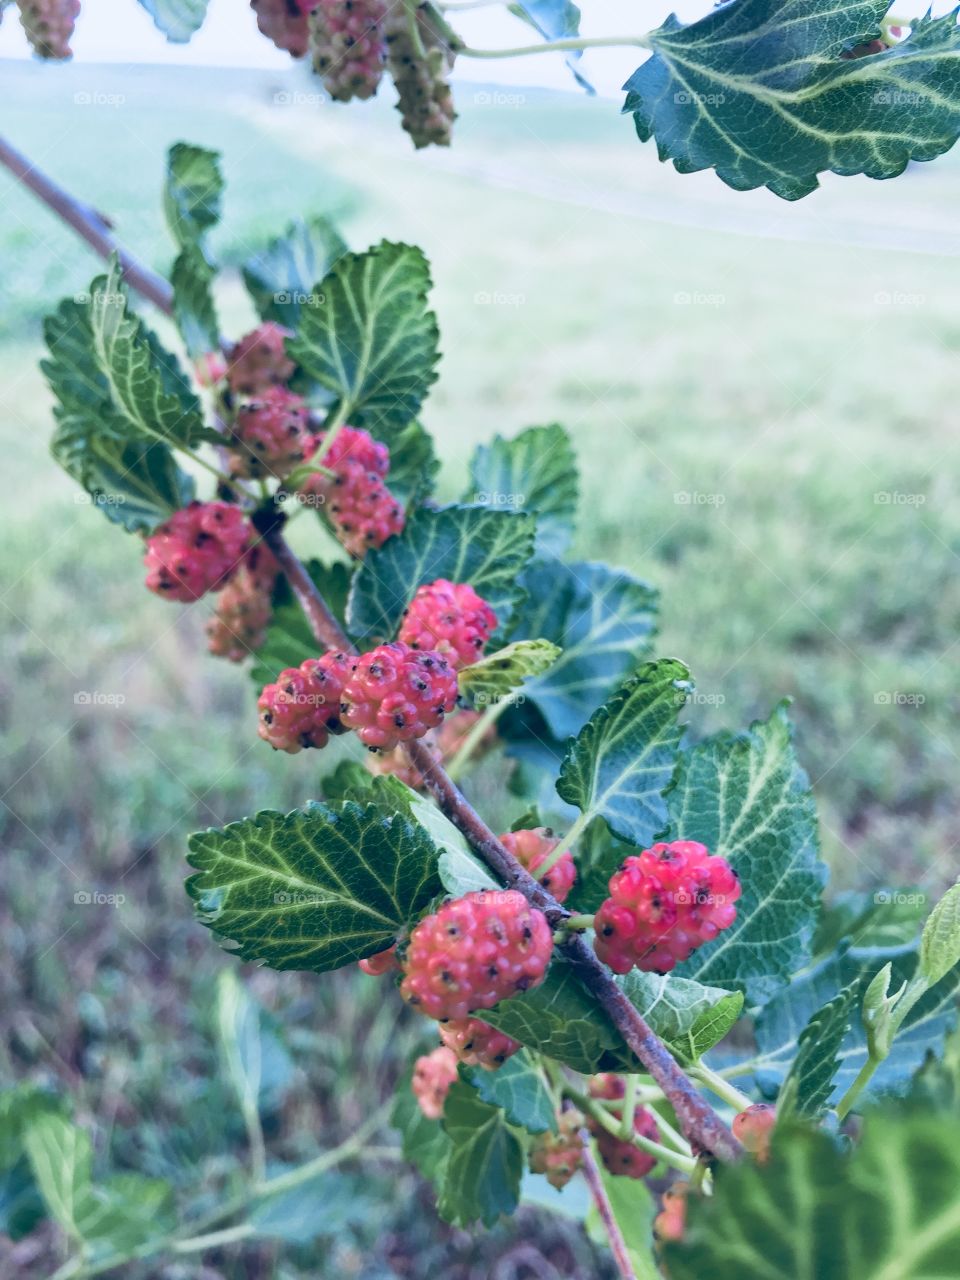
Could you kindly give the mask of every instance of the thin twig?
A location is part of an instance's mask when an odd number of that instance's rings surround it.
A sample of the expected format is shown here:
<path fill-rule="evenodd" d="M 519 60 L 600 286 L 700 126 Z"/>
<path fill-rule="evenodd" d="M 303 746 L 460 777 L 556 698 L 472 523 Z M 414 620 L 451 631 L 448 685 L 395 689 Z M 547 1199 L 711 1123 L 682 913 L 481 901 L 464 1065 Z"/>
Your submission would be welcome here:
<path fill-rule="evenodd" d="M 603 1008 L 627 1044 L 664 1093 L 673 1108 L 685 1137 L 693 1147 L 724 1161 L 734 1161 L 744 1153 L 741 1146 L 691 1082 L 582 936 L 572 935 L 558 945 L 583 984 Z M 443 812 L 455 824 L 483 861 L 507 886 L 517 889 L 557 927 L 570 914 L 513 858 L 421 741 L 406 744 L 407 755 Z M 28 160 L 0 138 L 0 162 L 104 256 L 117 251 L 128 283 L 169 315 L 172 306 L 170 287 L 119 247 L 104 216 L 73 198 L 30 164 Z M 262 508 L 252 520 L 281 566 L 320 646 L 357 652 L 305 568 L 283 537 L 284 514 L 274 508 Z"/>
<path fill-rule="evenodd" d="M 601 1173 L 591 1149 L 589 1133 L 582 1131 L 583 1147 L 581 1166 L 595 1205 L 604 1227 L 622 1280 L 637 1280 L 630 1258 L 625 1239 L 615 1216 L 603 1182 Z"/>

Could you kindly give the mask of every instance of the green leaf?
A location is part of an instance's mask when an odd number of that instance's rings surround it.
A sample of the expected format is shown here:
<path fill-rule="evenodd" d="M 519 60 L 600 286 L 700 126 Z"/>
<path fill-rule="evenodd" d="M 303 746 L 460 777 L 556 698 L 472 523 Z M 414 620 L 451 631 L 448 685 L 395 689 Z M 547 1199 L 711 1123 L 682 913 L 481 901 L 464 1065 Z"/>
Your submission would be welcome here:
<path fill-rule="evenodd" d="M 867 1116 L 861 1142 L 842 1150 L 824 1131 L 806 1126 L 776 1131 L 771 1157 L 763 1166 L 748 1160 L 716 1169 L 714 1195 L 689 1198 L 688 1225 L 684 1241 L 666 1247 L 665 1266 L 672 1280 L 845 1280 L 943 1280 L 960 1272 L 960 1213 L 955 1192 L 960 1179 L 960 1122 L 957 1113 L 890 1109 Z"/>
<path fill-rule="evenodd" d="M 560 658 L 561 648 L 544 639 L 515 642 L 463 669 L 459 675 L 460 694 L 476 709 L 506 700 L 527 681 L 549 669 Z"/>
<path fill-rule="evenodd" d="M 923 919 L 926 895 L 914 889 L 904 888 L 869 892 L 843 891 L 823 905 L 813 944 L 813 957 L 820 959 L 833 953 L 846 937 L 856 946 L 898 946 L 912 941 L 917 935 L 919 923 Z"/>
<path fill-rule="evenodd" d="M 390 448 L 390 466 L 387 481 L 390 491 L 405 509 L 409 510 L 431 496 L 440 467 L 431 436 L 418 421 L 414 420 L 399 429 L 381 430 L 376 436 Z"/>
<path fill-rule="evenodd" d="M 578 500 L 578 481 L 576 457 L 566 431 L 559 425 L 529 428 L 509 441 L 497 435 L 490 445 L 479 445 L 470 464 L 471 488 L 463 500 L 502 509 L 524 509 L 537 516 L 537 551 L 542 554 L 562 555 L 572 539 Z"/>
<path fill-rule="evenodd" d="M 206 16 L 209 0 L 139 0 L 142 7 L 149 13 L 157 27 L 170 43 L 185 43 L 189 41 L 202 24 Z"/>
<path fill-rule="evenodd" d="M 642 1069 L 602 1009 L 580 983 L 569 963 L 555 956 L 543 985 L 484 1012 L 484 1019 L 526 1045 L 582 1073 Z M 670 976 L 634 972 L 617 982 L 674 1053 L 688 1061 L 695 1059 L 725 1036 L 739 1014 L 742 1003 L 739 995 Z"/>
<path fill-rule="evenodd" d="M 335 263 L 347 250 L 346 245 L 332 224 L 323 217 L 315 216 L 305 221 L 298 219 L 290 224 L 283 235 L 272 239 L 266 247 L 246 260 L 242 268 L 243 280 L 262 320 L 276 322 L 294 331 L 298 328 L 301 309 L 310 299 L 317 281 L 325 277 Z"/>
<path fill-rule="evenodd" d="M 554 1103 L 540 1064 L 527 1050 L 521 1050 L 495 1071 L 489 1071 L 479 1067 L 462 1069 L 464 1076 L 474 1088 L 482 1101 L 503 1109 L 508 1122 L 535 1134 L 557 1130 L 557 1124 Z"/>
<path fill-rule="evenodd" d="M 219 166 L 219 153 L 186 143 L 176 143 L 168 151 L 166 178 L 164 193 L 164 211 L 169 231 L 181 249 L 202 244 L 206 232 L 218 223 L 221 215 L 221 200 L 225 185 Z"/>
<path fill-rule="evenodd" d="M 643 658 L 650 648 L 654 634 L 657 593 L 653 588 L 627 574 L 604 565 L 579 562 L 567 566 L 554 559 L 534 561 L 519 580 L 528 597 L 509 639 L 547 639 L 564 649 L 562 655 L 549 671 L 529 682 L 524 692 L 528 702 L 540 713 L 552 737 L 561 740 L 576 734 L 617 682 Z"/>
<path fill-rule="evenodd" d="M 568 908 L 575 913 L 588 914 L 594 913 L 609 894 L 609 879 L 622 864 L 626 857 L 636 852 L 635 846 L 614 839 L 602 817 L 589 823 L 577 842 L 577 877 L 566 901 Z"/>
<path fill-rule="evenodd" d="M 506 626 L 523 592 L 517 580 L 532 551 L 534 528 L 532 517 L 476 507 L 453 506 L 438 510 L 419 509 L 410 519 L 401 535 L 390 539 L 380 548 L 368 553 L 354 580 L 348 607 L 348 630 L 365 645 L 394 638 L 408 604 L 419 586 L 443 577 L 457 583 L 470 583 L 495 611 L 501 627 Z"/>
<path fill-rule="evenodd" d="M 686 665 L 673 658 L 645 663 L 593 716 L 568 749 L 556 788 L 562 799 L 579 808 L 586 821 L 602 816 L 615 835 L 640 847 L 648 846 L 667 823 L 667 808 L 663 795 L 673 775 L 682 731 L 676 719 L 693 687 Z"/>
<path fill-rule="evenodd" d="M 284 1241 L 291 1244 L 307 1244 L 321 1236 L 338 1236 L 349 1227 L 362 1225 L 376 1214 L 380 1207 L 370 1193 L 368 1180 L 358 1175 L 347 1175 L 338 1171 L 329 1171 L 301 1184 L 258 1201 L 247 1219 L 256 1236 Z"/>
<path fill-rule="evenodd" d="M 460 1080 L 451 1085 L 444 1108 L 443 1126 L 452 1144 L 447 1160 L 438 1207 L 441 1217 L 446 1221 L 463 1226 L 479 1221 L 491 1227 L 501 1215 L 513 1213 L 519 1202 L 520 1183 L 523 1170 L 523 1151 L 518 1138 L 506 1124 L 503 1111 L 482 1101 L 473 1088 Z"/>
<path fill-rule="evenodd" d="M 742 888 L 735 922 L 676 969 L 678 973 L 705 983 L 744 991 L 750 1004 L 764 1004 L 807 961 L 825 873 L 819 860 L 816 812 L 808 778 L 796 760 L 786 705 L 781 703 L 766 722 L 758 722 L 741 735 L 720 734 L 681 754 L 675 781 L 667 797 L 670 819 L 669 838 L 700 841 L 715 855 L 725 857 L 739 874 Z"/>
<path fill-rule="evenodd" d="M 661 161 L 671 159 L 681 174 L 713 167 L 722 180 L 739 191 L 763 186 L 792 201 L 813 192 L 820 172 L 887 178 L 901 173 L 910 160 L 930 160 L 951 148 L 960 133 L 960 41 L 955 10 L 937 19 L 928 15 L 914 22 L 909 37 L 887 50 L 867 57 L 844 59 L 844 51 L 878 38 L 889 0 L 783 0 L 731 0 L 686 27 L 673 16 L 647 37 L 653 55 L 628 79 L 624 111 L 633 113 L 637 132 L 643 142 L 655 136 Z"/>
<path fill-rule="evenodd" d="M 297 666 L 308 658 L 317 657 L 321 651 L 310 627 L 285 578 L 281 577 L 275 590 L 272 616 L 263 645 L 257 652 L 250 675 L 257 690 L 276 680 L 282 670 Z M 337 619 L 343 624 L 346 601 L 352 578 L 352 570 L 342 562 L 325 565 L 311 558 L 306 564 L 307 570 Z"/>
<path fill-rule="evenodd" d="M 918 966 L 916 945 L 889 948 L 853 948 L 833 956 L 797 976 L 763 1008 L 756 1022 L 756 1040 L 760 1057 L 755 1076 L 765 1096 L 773 1097 L 782 1083 L 797 1052 L 799 1038 L 813 1015 L 845 988 L 857 983 L 862 990 L 881 970 L 890 965 L 890 988 L 895 991 L 912 978 Z M 929 1055 L 940 1056 L 946 1035 L 956 1024 L 960 972 L 953 970 L 910 1009 L 896 1038 L 895 1051 L 880 1064 L 863 1094 L 868 1098 L 888 1092 L 902 1092 Z M 867 1058 L 868 1038 L 860 1009 L 853 1009 L 852 1024 L 837 1054 L 839 1065 L 828 1103 L 834 1103 L 850 1086 Z"/>
<path fill-rule="evenodd" d="M 171 274 L 173 297 L 174 317 L 188 354 L 194 359 L 207 353 L 219 351 L 220 346 L 220 331 L 211 287 L 218 273 L 208 261 L 199 245 L 188 245 L 183 249 L 174 262 Z"/>
<path fill-rule="evenodd" d="M 919 970 L 931 985 L 935 984 L 960 962 L 960 884 L 954 884 L 935 906 L 928 919 L 921 936 Z"/>
<path fill-rule="evenodd" d="M 188 880 L 187 889 L 198 905 L 201 921 L 229 943 L 240 959 L 264 962 L 274 968 L 325 972 L 391 946 L 403 926 L 422 912 L 441 889 L 435 847 L 425 831 L 403 814 L 387 815 L 380 806 L 346 802 L 336 805 L 311 804 L 287 814 L 270 811 L 191 836 L 189 863 L 199 872 Z"/>
<path fill-rule="evenodd" d="M 218 973 L 216 989 L 216 1023 L 226 1073 L 232 1084 L 243 1111 L 254 1116 L 261 1112 L 275 1111 L 280 1105 L 293 1077 L 293 1064 L 273 1022 L 246 990 L 233 968 L 225 968 Z"/>
<path fill-rule="evenodd" d="M 422 1176 L 437 1186 L 441 1184 L 452 1145 L 450 1138 L 439 1121 L 428 1119 L 421 1111 L 411 1087 L 411 1071 L 408 1071 L 399 1084 L 391 1113 L 391 1124 L 402 1136 L 403 1157 L 415 1166 Z"/>
<path fill-rule="evenodd" d="M 580 9 L 570 0 L 515 0 L 507 6 L 511 13 L 525 21 L 547 40 L 577 37 L 580 33 Z M 578 69 L 577 65 L 582 55 L 582 50 L 576 49 L 566 53 L 564 59 L 574 78 L 585 91 L 591 94 L 595 93 L 594 88 Z"/>
<path fill-rule="evenodd" d="M 33 1118 L 49 1112 L 60 1113 L 63 1108 L 57 1099 L 32 1086 L 21 1085 L 0 1092 L 0 1234 L 18 1240 L 29 1234 L 46 1215 L 46 1208 L 38 1190 L 24 1146 L 24 1131 Z"/>
<path fill-rule="evenodd" d="M 298 335 L 288 343 L 288 351 L 306 375 L 338 397 L 340 414 L 354 424 L 375 432 L 391 427 L 402 429 L 416 416 L 436 375 L 435 366 L 439 358 L 437 320 L 426 304 L 431 282 L 427 260 L 418 248 L 384 241 L 364 253 L 344 253 L 301 308 Z"/>
<path fill-rule="evenodd" d="M 181 445 L 189 447 L 205 436 L 201 404 L 191 390 L 175 358 L 164 350 L 139 318 L 128 311 L 128 301 L 118 261 L 114 254 L 107 275 L 97 279 L 91 287 L 89 315 L 93 352 L 96 364 L 106 381 L 114 408 L 123 421 L 130 437 Z"/>
<path fill-rule="evenodd" d="M 799 1038 L 796 1055 L 780 1091 L 777 1110 L 779 1124 L 794 1116 L 814 1120 L 825 1110 L 833 1091 L 835 1078 L 839 1069 L 841 1047 L 850 1029 L 854 1003 L 860 988 L 859 981 L 854 981 L 837 994 L 829 1003 L 812 1015 Z"/>

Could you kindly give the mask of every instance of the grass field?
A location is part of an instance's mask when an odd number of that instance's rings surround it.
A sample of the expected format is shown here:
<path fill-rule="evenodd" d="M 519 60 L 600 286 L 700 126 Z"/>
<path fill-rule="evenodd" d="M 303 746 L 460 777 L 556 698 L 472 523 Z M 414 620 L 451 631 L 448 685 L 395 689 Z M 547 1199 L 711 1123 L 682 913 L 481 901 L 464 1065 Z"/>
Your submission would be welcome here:
<path fill-rule="evenodd" d="M 945 883 L 956 864 L 960 500 L 956 497 L 960 247 L 950 225 L 960 174 L 951 156 L 888 184 L 836 181 L 794 210 L 762 194 L 735 197 L 709 176 L 681 179 L 638 145 L 611 105 L 543 94 L 496 108 L 467 86 L 460 144 L 449 156 L 414 156 L 388 112 L 272 105 L 275 81 L 251 74 L 6 66 L 8 138 L 69 188 L 111 214 L 125 243 L 159 269 L 171 260 L 157 202 L 165 148 L 178 137 L 222 148 L 230 189 L 216 247 L 229 265 L 292 214 L 333 213 L 356 248 L 382 236 L 419 242 L 432 259 L 444 353 L 440 381 L 425 414 L 444 454 L 443 492 L 458 493 L 474 442 L 537 422 L 563 421 L 576 441 L 584 483 L 578 553 L 619 563 L 653 580 L 664 593 L 660 650 L 687 658 L 706 697 L 693 713 L 694 732 L 742 724 L 793 694 L 800 750 L 821 804 L 824 849 L 839 884 Z M 4 903 L 0 906 L 0 1076 L 53 1078 L 76 1090 L 118 1162 L 217 1190 L 231 1181 L 221 1128 L 229 1111 L 210 1038 L 210 985 L 222 959 L 192 918 L 182 887 L 184 833 L 265 807 L 291 807 L 315 791 L 315 760 L 273 757 L 252 735 L 252 689 L 203 653 L 201 608 L 179 612 L 143 592 L 137 546 L 85 505 L 48 459 L 49 399 L 37 366 L 40 317 L 62 295 L 82 291 L 97 268 L 91 253 L 2 175 L 0 404 L 4 412 L 6 535 L 0 556 L 5 662 L 2 670 Z M 371 986 L 251 974 L 263 1001 L 284 1011 L 302 1070 L 294 1088 L 294 1121 L 278 1137 L 286 1158 L 333 1141 L 374 1103 L 421 1028 L 408 1019 L 384 1029 Z M 332 1245 L 324 1275 L 400 1275 L 409 1249 L 433 1250 L 421 1274 L 488 1275 L 492 1250 L 508 1256 L 526 1228 L 495 1235 L 482 1258 L 461 1235 L 399 1230 L 420 1191 L 396 1179 L 396 1222 L 362 1224 Z M 217 1257 L 215 1276 L 304 1275 L 263 1247 L 254 1260 Z M 571 1235 L 555 1232 L 559 1274 L 601 1274 Z M 226 275 L 222 311 L 236 334 L 252 317 L 233 274 Z M 123 909 L 76 905 L 76 891 L 124 892 Z M 79 691 L 122 696 L 122 705 L 78 706 Z M 239 1119 L 227 1137 L 242 1146 Z"/>

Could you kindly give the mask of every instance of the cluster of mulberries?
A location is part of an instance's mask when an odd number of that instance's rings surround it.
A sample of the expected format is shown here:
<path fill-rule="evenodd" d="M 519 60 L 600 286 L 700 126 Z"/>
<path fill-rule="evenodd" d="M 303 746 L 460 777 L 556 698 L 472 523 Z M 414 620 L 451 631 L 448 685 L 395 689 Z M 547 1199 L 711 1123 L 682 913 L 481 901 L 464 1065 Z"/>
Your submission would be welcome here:
<path fill-rule="evenodd" d="M 617 973 L 624 974 L 635 966 L 641 970 L 665 973 L 734 922 L 740 890 L 738 875 L 724 858 L 710 854 L 705 846 L 692 840 L 656 844 L 636 856 L 630 856 L 609 881 L 609 895 L 595 916 L 595 948 L 599 957 Z"/>
<path fill-rule="evenodd" d="M 558 1133 L 547 1132 L 534 1138 L 529 1151 L 529 1165 L 532 1172 L 545 1175 L 549 1183 L 560 1190 L 572 1179 L 582 1161 L 584 1145 L 580 1131 L 583 1124 L 583 1117 L 577 1110 L 566 1110 L 558 1117 Z"/>
<path fill-rule="evenodd" d="M 343 652 L 332 650 L 320 658 L 306 660 L 297 668 L 283 670 L 276 681 L 264 687 L 258 702 L 260 736 L 274 748 L 292 754 L 308 747 L 322 748 L 332 735 L 346 731 L 341 716 L 341 700 L 344 687 L 352 672 L 355 660 Z"/>
<path fill-rule="evenodd" d="M 224 585 L 239 567 L 252 538 L 252 530 L 242 510 L 231 503 L 195 501 L 175 513 L 148 537 L 145 561 L 147 572 L 146 585 L 152 591 L 168 599 L 190 603 Z"/>
<path fill-rule="evenodd" d="M 251 6 L 256 15 L 259 30 L 279 48 L 290 53 L 295 58 L 303 57 L 307 53 L 309 41 L 307 16 L 315 0 L 251 0 Z"/>
<path fill-rule="evenodd" d="M 469 584 L 456 584 L 445 579 L 439 579 L 418 588 L 406 611 L 399 635 L 400 640 L 415 649 L 433 650 L 444 654 L 458 670 L 474 663 L 481 657 L 486 644 L 497 625 L 497 615 Z"/>
<path fill-rule="evenodd" d="M 539 827 L 505 833 L 499 837 L 501 842 L 523 867 L 533 875 L 537 875 L 538 869 L 553 853 L 560 841 L 550 828 Z M 576 868 L 570 851 L 565 851 L 542 879 L 543 886 L 561 903 L 567 898 L 576 878 Z"/>
<path fill-rule="evenodd" d="M 46 60 L 65 60 L 72 56 L 70 42 L 80 10 L 80 0 L 18 0 L 20 20 L 29 42 L 37 56 Z"/>
<path fill-rule="evenodd" d="M 230 442 L 232 474 L 244 478 L 285 477 L 314 450 L 316 440 L 310 430 L 308 409 L 305 401 L 282 385 L 273 385 L 241 404 L 233 422 Z"/>
<path fill-rule="evenodd" d="M 428 1119 L 437 1120 L 441 1118 L 447 1095 L 451 1086 L 457 1078 L 457 1059 L 451 1050 L 441 1045 L 428 1054 L 418 1058 L 415 1063 L 411 1084 L 421 1110 Z"/>
<path fill-rule="evenodd" d="M 386 56 L 386 47 L 384 35 L 385 0 L 313 0 L 314 6 L 308 20 L 310 47 L 314 69 L 321 78 L 327 91 L 334 100 L 344 102 L 355 98 L 368 99 L 376 93 L 382 77 Z"/>
<path fill-rule="evenodd" d="M 353 729 L 364 744 L 372 749 L 390 751 L 400 743 L 422 737 L 429 730 L 439 726 L 447 713 L 454 709 L 458 694 L 456 673 L 444 657 L 438 653 L 414 651 L 401 642 L 378 646 L 358 659 L 341 695 L 340 708 L 343 725 Z"/>
<path fill-rule="evenodd" d="M 229 349 L 226 359 L 226 379 L 231 392 L 241 396 L 256 396 L 274 385 L 287 383 L 296 367 L 286 354 L 285 345 L 286 339 L 293 335 L 275 322 L 265 322 L 241 338 Z"/>
<path fill-rule="evenodd" d="M 388 68 L 398 91 L 397 110 L 401 113 L 402 125 L 418 149 L 430 145 L 449 145 L 456 116 L 449 80 L 455 56 L 445 34 L 445 25 L 432 5 L 426 2 L 417 7 L 415 18 L 415 35 L 411 28 L 407 9 L 400 3 L 390 10 L 385 23 Z"/>
<path fill-rule="evenodd" d="M 622 1139 L 591 1117 L 589 1125 L 603 1163 L 611 1173 L 637 1179 L 643 1178 L 652 1170 L 656 1163 L 655 1157 L 639 1148 L 629 1139 Z M 623 1098 L 625 1093 L 625 1082 L 622 1077 L 607 1073 L 592 1078 L 589 1087 L 590 1095 L 601 1100 L 616 1101 Z M 637 1106 L 634 1112 L 634 1133 L 656 1143 L 659 1139 L 659 1130 L 653 1113 L 643 1107 Z M 618 1120 L 622 1119 L 622 1109 L 610 1108 L 611 1117 Z"/>
<path fill-rule="evenodd" d="M 263 644 L 272 611 L 271 605 L 272 595 L 279 568 L 273 556 L 264 544 L 258 542 L 246 552 L 238 569 L 219 593 L 214 615 L 207 624 L 208 648 L 211 653 L 238 663 Z"/>
<path fill-rule="evenodd" d="M 519 1042 L 480 1019 L 470 1018 L 449 1020 L 439 1026 L 441 1042 L 454 1052 L 458 1060 L 468 1066 L 480 1066 L 487 1070 L 495 1070 L 522 1047 Z"/>
<path fill-rule="evenodd" d="M 369 549 L 379 547 L 390 537 L 403 531 L 405 520 L 403 508 L 387 487 L 384 478 L 389 471 L 390 457 L 387 447 L 376 441 L 364 430 L 343 426 L 336 433 L 327 449 L 323 451 L 323 434 L 315 438 L 315 446 L 320 448 L 320 467 L 301 486 L 303 492 L 321 496 L 327 515 L 339 539 L 349 553 L 359 558 Z"/>

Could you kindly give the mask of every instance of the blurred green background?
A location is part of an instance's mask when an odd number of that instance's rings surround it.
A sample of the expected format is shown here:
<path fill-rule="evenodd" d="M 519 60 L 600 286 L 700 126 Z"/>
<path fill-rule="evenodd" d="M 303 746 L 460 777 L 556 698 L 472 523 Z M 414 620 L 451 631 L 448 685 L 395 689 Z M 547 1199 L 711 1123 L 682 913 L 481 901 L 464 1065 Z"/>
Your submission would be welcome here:
<path fill-rule="evenodd" d="M 680 178 L 635 141 L 608 101 L 461 87 L 457 144 L 450 155 L 415 155 L 387 107 L 345 110 L 311 101 L 306 81 L 251 72 L 5 65 L 5 135 L 67 188 L 110 214 L 125 245 L 161 270 L 172 261 L 158 203 L 166 147 L 179 138 L 222 149 L 229 191 L 216 247 L 225 265 L 221 312 L 235 337 L 253 322 L 235 265 L 293 215 L 331 213 L 355 248 L 383 236 L 420 243 L 432 260 L 445 359 L 425 416 L 444 460 L 443 495 L 462 491 L 465 460 L 478 440 L 536 423 L 564 422 L 578 446 L 583 488 L 578 554 L 624 565 L 662 588 L 661 652 L 682 655 L 699 678 L 693 732 L 739 726 L 793 694 L 799 749 L 821 805 L 824 851 L 838 886 L 918 883 L 933 891 L 955 875 L 960 513 L 956 488 L 959 237 L 952 229 L 960 172 L 953 156 L 884 184 L 836 180 L 795 208 L 764 194 L 735 196 L 710 175 Z M 193 920 L 183 888 L 185 833 L 266 807 L 291 807 L 317 792 L 316 756 L 274 757 L 256 737 L 253 689 L 244 674 L 205 655 L 204 606 L 180 611 L 142 591 L 139 544 L 108 524 L 49 461 L 50 400 L 39 370 L 41 317 L 62 295 L 83 291 L 98 267 L 90 251 L 1 172 L 0 314 L 6 529 L 2 552 L 3 899 L 0 905 L 0 1080 L 39 1079 L 72 1091 L 114 1165 L 165 1176 L 213 1201 L 236 1181 L 245 1135 L 218 1062 L 211 1026 L 213 977 L 227 961 Z M 128 1273 L 134 1277 L 603 1276 L 605 1264 L 570 1226 L 535 1211 L 481 1239 L 436 1227 L 429 1196 L 386 1150 L 369 1163 L 376 1206 L 315 1250 L 259 1245 Z M 359 974 L 327 979 L 249 971 L 251 990 L 282 1019 L 297 1067 L 270 1149 L 291 1161 L 333 1144 L 376 1106 L 427 1029 Z M 31 1256 L 0 1254 L 0 1272 L 44 1276 L 55 1245 L 41 1235 Z M 125 895 L 120 908 L 75 902 L 78 891 Z"/>

